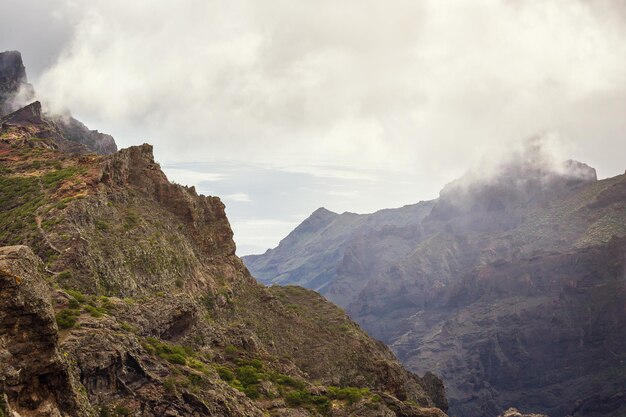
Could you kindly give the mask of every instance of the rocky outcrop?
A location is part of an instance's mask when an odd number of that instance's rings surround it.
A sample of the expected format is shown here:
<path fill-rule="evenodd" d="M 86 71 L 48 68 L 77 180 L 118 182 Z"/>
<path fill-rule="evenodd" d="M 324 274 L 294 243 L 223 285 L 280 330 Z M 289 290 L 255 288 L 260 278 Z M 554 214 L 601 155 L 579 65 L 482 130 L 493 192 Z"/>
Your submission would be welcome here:
<path fill-rule="evenodd" d="M 70 413 L 77 416 L 88 416 L 82 406 L 67 365 L 59 350 L 59 336 L 50 297 L 51 288 L 43 276 L 43 262 L 26 246 L 0 247 L 0 409 L 4 409 L 4 415 L 14 415 L 61 416 Z"/>
<path fill-rule="evenodd" d="M 0 52 L 0 123 L 8 125 L 19 126 L 46 125 L 46 138 L 51 139 L 55 146 L 64 152 L 83 153 L 95 153 L 103 156 L 117 152 L 117 146 L 112 136 L 88 129 L 84 124 L 72 117 L 69 113 L 61 115 L 42 112 L 42 107 L 40 101 L 34 101 L 35 93 L 32 85 L 27 82 L 26 70 L 23 64 L 21 54 L 17 51 Z"/>
<path fill-rule="evenodd" d="M 42 125 L 46 123 L 42 117 L 41 106 L 40 102 L 36 101 L 5 116 L 0 119 L 0 122 L 17 126 L 21 126 Z"/>
<path fill-rule="evenodd" d="M 17 51 L 7 51 L 0 54 L 0 116 L 10 113 L 16 110 L 26 103 L 32 100 L 34 96 L 34 91 L 32 85 L 28 84 L 27 79 L 26 70 L 23 64 L 21 54 Z"/>
<path fill-rule="evenodd" d="M 408 368 L 420 373 L 430 370 L 443 377 L 453 416 L 497 416 L 510 406 L 554 416 L 618 416 L 623 414 L 623 364 L 626 341 L 622 336 L 622 305 L 626 220 L 626 175 L 598 181 L 594 169 L 573 160 L 557 165 L 548 160 L 532 140 L 525 154 L 518 155 L 497 170 L 498 176 L 465 178 L 448 185 L 434 201 L 366 215 L 324 215 L 325 221 L 308 221 L 293 231 L 278 247 L 261 255 L 243 258 L 252 273 L 268 283 L 288 284 L 294 282 L 319 290 L 325 297 L 345 307 L 348 313 L 372 335 L 388 344 Z M 316 278 L 322 270 L 324 286 L 319 287 Z"/>
<path fill-rule="evenodd" d="M 100 155 L 108 155 L 113 154 L 118 150 L 114 138 L 110 135 L 93 130 L 91 130 L 81 122 L 68 114 L 62 116 L 46 115 L 56 126 L 60 133 L 66 140 L 83 145 L 90 151 Z"/>
<path fill-rule="evenodd" d="M 102 165 L 101 179 L 102 183 L 112 185 L 121 189 L 130 188 L 137 190 L 164 207 L 186 225 L 189 235 L 193 236 L 195 242 L 202 251 L 203 256 L 219 256 L 234 255 L 235 249 L 233 234 L 225 213 L 225 207 L 218 197 L 198 195 L 194 187 L 187 187 L 173 184 L 169 182 L 154 159 L 151 145 L 145 144 L 141 146 L 125 149 L 104 161 Z"/>

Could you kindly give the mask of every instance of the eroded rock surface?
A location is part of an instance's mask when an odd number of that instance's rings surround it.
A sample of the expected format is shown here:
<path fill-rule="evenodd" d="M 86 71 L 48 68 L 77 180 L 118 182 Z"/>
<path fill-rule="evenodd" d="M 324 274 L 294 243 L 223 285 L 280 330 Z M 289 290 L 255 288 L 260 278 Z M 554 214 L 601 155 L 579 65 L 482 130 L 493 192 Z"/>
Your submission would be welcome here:
<path fill-rule="evenodd" d="M 51 286 L 45 279 L 43 262 L 27 247 L 23 246 L 0 247 L 0 394 L 5 395 L 3 407 L 6 415 L 17 413 L 22 416 L 34 415 L 43 416 L 59 416 L 71 413 L 78 416 L 87 415 L 80 402 L 66 362 L 59 351 L 59 339 L 58 330 L 50 298 Z"/>

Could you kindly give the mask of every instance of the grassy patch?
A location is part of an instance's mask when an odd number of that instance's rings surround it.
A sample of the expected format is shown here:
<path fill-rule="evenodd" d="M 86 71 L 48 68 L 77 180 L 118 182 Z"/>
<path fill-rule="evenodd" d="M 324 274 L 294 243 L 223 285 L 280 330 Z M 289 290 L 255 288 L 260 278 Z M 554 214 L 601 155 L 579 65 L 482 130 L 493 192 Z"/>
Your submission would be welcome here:
<path fill-rule="evenodd" d="M 77 323 L 77 317 L 81 314 L 80 310 L 73 309 L 69 308 L 71 309 L 66 309 L 62 310 L 56 314 L 56 320 L 59 327 L 63 329 L 66 329 L 75 327 Z"/>
<path fill-rule="evenodd" d="M 144 348 L 151 353 L 174 364 L 183 365 L 187 365 L 188 363 L 192 363 L 198 366 L 196 362 L 191 361 L 194 355 L 194 351 L 190 347 L 166 343 L 154 338 L 147 338 L 144 344 Z"/>

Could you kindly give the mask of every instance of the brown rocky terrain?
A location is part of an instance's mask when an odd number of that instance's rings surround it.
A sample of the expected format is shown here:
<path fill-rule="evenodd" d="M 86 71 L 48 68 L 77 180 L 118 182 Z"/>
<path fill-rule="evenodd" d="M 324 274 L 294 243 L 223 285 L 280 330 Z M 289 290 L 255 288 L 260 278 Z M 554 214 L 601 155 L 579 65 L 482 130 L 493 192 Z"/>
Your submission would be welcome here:
<path fill-rule="evenodd" d="M 41 107 L 35 103 L 3 117 L 0 132 L 0 411 L 0 416 L 317 416 L 403 416 L 444 417 L 447 404 L 442 382 L 430 372 L 421 377 L 405 370 L 385 345 L 370 338 L 336 306 L 309 290 L 294 287 L 267 288 L 257 283 L 236 255 L 233 235 L 220 198 L 200 195 L 193 188 L 170 184 L 153 157 L 151 145 L 132 147 L 110 155 L 97 155 L 80 141 L 70 140 L 55 122 L 41 115 Z"/>
<path fill-rule="evenodd" d="M 624 353 L 626 349 L 624 325 L 626 206 L 626 174 L 598 181 L 592 168 L 572 160 L 558 166 L 550 165 L 538 144 L 532 140 L 524 153 L 503 164 L 497 175 L 486 178 L 464 178 L 445 187 L 438 200 L 367 215 L 349 215 L 317 211 L 274 249 L 263 255 L 243 258 L 252 273 L 266 283 L 291 283 L 317 289 L 327 298 L 338 303 L 373 336 L 386 342 L 409 369 L 419 372 L 433 370 L 443 377 L 450 403 L 450 413 L 461 417 L 496 416 L 511 406 L 552 416 L 621 416 L 626 412 Z M 315 271 L 325 271 L 323 287 L 319 287 Z M 414 212 L 411 222 L 405 219 L 408 212 Z"/>

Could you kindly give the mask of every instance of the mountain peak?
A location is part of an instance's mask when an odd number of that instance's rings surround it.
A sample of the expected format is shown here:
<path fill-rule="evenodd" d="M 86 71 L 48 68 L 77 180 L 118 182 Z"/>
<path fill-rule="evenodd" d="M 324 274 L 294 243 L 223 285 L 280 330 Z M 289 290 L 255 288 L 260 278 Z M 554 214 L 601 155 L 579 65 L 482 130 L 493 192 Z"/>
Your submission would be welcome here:
<path fill-rule="evenodd" d="M 311 217 L 315 217 L 332 215 L 336 215 L 338 214 L 329 210 L 324 207 L 321 207 L 317 209 L 309 216 Z"/>
<path fill-rule="evenodd" d="M 92 152 L 102 155 L 114 154 L 117 150 L 117 146 L 113 137 L 95 130 L 89 130 L 83 123 L 72 117 L 69 113 L 64 115 L 47 113 L 39 101 L 33 102 L 35 95 L 33 86 L 27 82 L 26 68 L 23 63 L 21 54 L 17 51 L 0 52 L 0 119 L 5 123 L 21 126 L 29 126 L 47 124 L 60 149 L 69 152 L 87 153 Z"/>
<path fill-rule="evenodd" d="M 41 104 L 38 100 L 7 115 L 1 119 L 3 123 L 9 123 L 15 125 L 37 125 L 45 123 L 42 117 L 42 113 Z"/>
<path fill-rule="evenodd" d="M 22 60 L 21 52 L 17 51 L 8 51 L 0 53 L 0 88 L 8 88 L 10 83 L 26 83 L 27 81 L 26 70 Z"/>
<path fill-rule="evenodd" d="M 4 115 L 18 109 L 21 103 L 27 102 L 32 100 L 34 96 L 34 91 L 32 85 L 28 84 L 25 66 L 24 66 L 20 52 L 16 51 L 7 51 L 0 53 L 0 116 Z"/>

